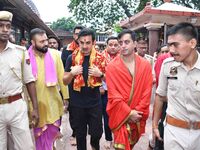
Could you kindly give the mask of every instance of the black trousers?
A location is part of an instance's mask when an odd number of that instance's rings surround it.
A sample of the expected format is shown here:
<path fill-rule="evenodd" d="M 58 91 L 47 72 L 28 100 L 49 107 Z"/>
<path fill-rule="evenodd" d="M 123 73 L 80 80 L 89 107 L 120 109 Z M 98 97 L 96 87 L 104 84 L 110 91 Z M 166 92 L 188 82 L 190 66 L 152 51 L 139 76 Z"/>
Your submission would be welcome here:
<path fill-rule="evenodd" d="M 73 119 L 75 127 L 77 144 L 77 150 L 87 150 L 86 142 L 87 130 L 87 126 L 89 127 L 89 131 L 88 131 L 91 136 L 91 138 L 90 143 L 93 148 L 95 148 L 95 150 L 99 150 L 100 149 L 99 142 L 102 135 L 103 130 L 102 127 L 102 107 L 103 106 L 99 105 L 91 108 L 83 108 L 72 106 L 71 105 L 72 111 Z"/>
<path fill-rule="evenodd" d="M 161 118 L 161 122 L 160 120 L 158 127 L 161 138 L 165 137 L 164 136 L 164 128 L 163 123 L 166 116 L 167 102 L 165 102 L 163 106 Z M 154 150 L 164 150 L 164 145 L 163 141 L 158 141 L 160 140 L 156 139 L 155 144 Z"/>
<path fill-rule="evenodd" d="M 75 137 L 76 136 L 75 132 L 75 128 L 74 119 L 72 111 L 73 107 L 71 107 L 71 104 L 69 99 L 69 104 L 68 108 L 69 114 L 69 122 L 72 129 L 72 136 Z"/>
<path fill-rule="evenodd" d="M 109 120 L 108 113 L 107 115 L 106 108 L 108 100 L 107 95 L 107 91 L 104 91 L 106 92 L 102 95 L 101 96 L 102 103 L 103 113 L 104 125 L 105 139 L 108 141 L 112 141 L 112 133 L 110 129 L 108 124 Z"/>

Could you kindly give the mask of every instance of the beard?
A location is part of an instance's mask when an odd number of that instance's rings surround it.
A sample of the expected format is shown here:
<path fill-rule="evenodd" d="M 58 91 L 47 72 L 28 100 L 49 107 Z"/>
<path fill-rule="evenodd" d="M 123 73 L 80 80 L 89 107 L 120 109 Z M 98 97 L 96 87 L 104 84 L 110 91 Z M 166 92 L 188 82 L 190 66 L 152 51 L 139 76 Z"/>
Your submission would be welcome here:
<path fill-rule="evenodd" d="M 81 49 L 81 53 L 82 53 L 87 56 L 90 55 L 91 50 L 85 49 Z"/>
<path fill-rule="evenodd" d="M 37 46 L 36 44 L 35 46 L 36 50 L 40 51 L 38 52 L 46 53 L 48 50 L 48 46 L 47 45 L 43 47 L 42 48 Z"/>

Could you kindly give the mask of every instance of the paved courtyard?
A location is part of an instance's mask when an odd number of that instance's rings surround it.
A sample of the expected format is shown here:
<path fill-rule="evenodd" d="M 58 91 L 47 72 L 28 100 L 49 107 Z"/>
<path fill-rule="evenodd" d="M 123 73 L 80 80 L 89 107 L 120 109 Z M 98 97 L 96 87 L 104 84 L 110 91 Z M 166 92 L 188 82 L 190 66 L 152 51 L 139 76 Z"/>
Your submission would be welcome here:
<path fill-rule="evenodd" d="M 76 150 L 76 148 L 75 146 L 71 146 L 70 141 L 70 137 L 72 133 L 72 131 L 69 124 L 68 117 L 68 113 L 64 115 L 63 118 L 61 131 L 63 135 L 64 135 L 62 139 L 56 141 L 56 150 Z M 134 150 L 147 150 L 148 144 L 148 137 L 151 132 L 151 125 L 152 109 L 152 105 L 151 103 L 150 112 L 151 112 L 149 118 L 147 122 L 146 131 L 146 132 L 140 139 L 140 140 L 134 148 Z M 101 150 L 107 150 L 104 147 L 105 140 L 104 135 L 103 135 L 100 142 L 101 148 Z M 87 141 L 87 149 L 90 150 L 91 150 L 91 148 L 89 142 L 90 138 L 88 134 Z M 114 148 L 110 149 L 113 150 L 114 150 Z"/>

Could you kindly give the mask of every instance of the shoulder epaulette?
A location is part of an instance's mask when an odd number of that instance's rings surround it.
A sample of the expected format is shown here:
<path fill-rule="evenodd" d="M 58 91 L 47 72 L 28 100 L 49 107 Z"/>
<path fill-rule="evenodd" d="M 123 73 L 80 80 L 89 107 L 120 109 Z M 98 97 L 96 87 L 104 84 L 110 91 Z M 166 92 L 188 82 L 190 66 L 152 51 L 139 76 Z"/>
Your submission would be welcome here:
<path fill-rule="evenodd" d="M 170 58 L 166 58 L 163 62 L 164 64 L 175 61 L 173 57 L 168 57 Z"/>
<path fill-rule="evenodd" d="M 144 55 L 147 57 L 151 59 L 153 59 L 153 56 L 146 54 L 148 55 Z"/>
<path fill-rule="evenodd" d="M 18 45 L 15 45 L 15 48 L 19 50 L 26 51 L 26 47 Z"/>

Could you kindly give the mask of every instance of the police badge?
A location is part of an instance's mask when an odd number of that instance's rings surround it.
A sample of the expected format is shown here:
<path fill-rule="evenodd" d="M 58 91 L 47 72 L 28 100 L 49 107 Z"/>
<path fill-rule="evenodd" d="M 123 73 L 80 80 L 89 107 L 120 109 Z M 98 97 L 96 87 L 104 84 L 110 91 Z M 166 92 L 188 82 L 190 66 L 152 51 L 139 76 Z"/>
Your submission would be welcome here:
<path fill-rule="evenodd" d="M 30 59 L 26 59 L 26 64 L 30 65 Z"/>
<path fill-rule="evenodd" d="M 177 68 L 178 67 L 174 66 L 170 68 L 170 74 L 172 75 L 176 75 L 178 73 Z"/>

